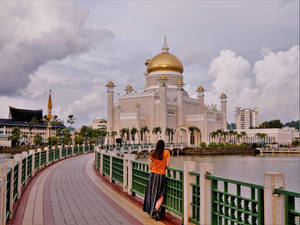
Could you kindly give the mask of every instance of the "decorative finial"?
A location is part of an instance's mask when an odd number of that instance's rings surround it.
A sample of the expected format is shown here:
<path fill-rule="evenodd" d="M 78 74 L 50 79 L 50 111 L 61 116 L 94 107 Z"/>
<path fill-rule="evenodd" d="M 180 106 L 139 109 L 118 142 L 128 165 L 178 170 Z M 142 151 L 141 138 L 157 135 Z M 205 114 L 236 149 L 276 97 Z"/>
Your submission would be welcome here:
<path fill-rule="evenodd" d="M 162 48 L 162 52 L 168 52 L 169 50 L 167 42 L 166 35 L 164 37 L 164 43 Z"/>
<path fill-rule="evenodd" d="M 50 119 L 52 118 L 52 101 L 51 94 L 52 90 L 50 88 L 49 92 L 48 103 L 48 111 L 47 118 Z"/>

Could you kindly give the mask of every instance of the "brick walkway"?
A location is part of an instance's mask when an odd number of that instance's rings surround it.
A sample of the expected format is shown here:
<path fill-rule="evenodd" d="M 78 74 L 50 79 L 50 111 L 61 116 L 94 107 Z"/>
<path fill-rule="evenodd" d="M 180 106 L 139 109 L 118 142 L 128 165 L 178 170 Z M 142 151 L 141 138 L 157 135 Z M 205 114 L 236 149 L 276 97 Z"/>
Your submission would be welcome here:
<path fill-rule="evenodd" d="M 64 160 L 53 165 L 45 169 L 33 182 L 25 197 L 22 197 L 20 205 L 17 210 L 13 224 L 18 225 L 74 225 L 93 225 L 142 224 L 162 224 L 153 220 L 136 205 L 122 197 L 97 176 L 92 166 L 94 154 L 83 155 Z"/>

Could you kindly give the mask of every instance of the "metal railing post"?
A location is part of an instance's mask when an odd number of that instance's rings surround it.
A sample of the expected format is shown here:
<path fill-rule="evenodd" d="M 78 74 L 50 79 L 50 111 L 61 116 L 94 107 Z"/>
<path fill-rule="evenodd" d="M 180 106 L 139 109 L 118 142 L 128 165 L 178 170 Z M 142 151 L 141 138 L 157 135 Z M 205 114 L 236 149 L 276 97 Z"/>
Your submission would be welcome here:
<path fill-rule="evenodd" d="M 8 165 L 9 164 L 11 168 L 10 181 L 10 194 L 9 192 L 10 198 L 9 209 L 10 213 L 9 215 L 9 219 L 12 219 L 13 217 L 13 195 L 14 187 L 13 189 L 14 183 L 14 159 L 5 159 L 6 165 Z"/>
<path fill-rule="evenodd" d="M 195 171 L 196 167 L 196 165 L 195 161 L 184 161 L 184 196 L 183 203 L 184 213 L 183 224 L 185 225 L 190 224 L 189 222 L 189 218 L 192 217 L 192 205 L 191 207 L 192 199 L 192 189 L 191 182 L 193 182 L 194 184 L 195 177 L 190 175 L 189 172 L 191 171 Z"/>
<path fill-rule="evenodd" d="M 19 167 L 18 176 L 18 192 L 17 199 L 19 200 L 21 198 L 22 186 L 22 154 L 18 154 L 17 158 L 18 158 Z"/>
<path fill-rule="evenodd" d="M 29 154 L 33 155 L 32 156 L 31 170 L 32 172 L 31 173 L 31 177 L 35 176 L 34 175 L 35 169 L 35 150 L 29 150 Z"/>
<path fill-rule="evenodd" d="M 1 225 L 7 224 L 6 223 L 6 194 L 7 178 L 7 168 L 6 163 L 1 163 L 0 166 L 0 177 L 2 180 L 3 188 L 2 188 L 1 205 Z"/>
<path fill-rule="evenodd" d="M 265 224 L 269 224 L 278 225 L 285 224 L 285 212 L 284 195 L 280 195 L 275 193 L 275 188 L 284 188 L 285 184 L 284 179 L 284 175 L 283 173 L 275 172 L 266 172 L 268 173 L 264 173 L 264 222 Z"/>
<path fill-rule="evenodd" d="M 99 170 L 101 175 L 103 175 L 103 151 L 106 151 L 101 149 L 99 150 L 100 154 L 100 165 Z"/>
<path fill-rule="evenodd" d="M 214 168 L 213 164 L 207 163 L 202 163 L 204 164 L 200 164 L 200 215 L 200 225 L 212 224 L 211 223 L 211 214 L 212 214 L 211 210 L 212 206 L 211 197 L 211 180 L 206 178 L 206 174 L 212 174 Z"/>
<path fill-rule="evenodd" d="M 46 151 L 46 161 L 45 166 L 48 166 L 49 159 L 49 155 L 50 149 L 47 147 L 43 150 Z"/>

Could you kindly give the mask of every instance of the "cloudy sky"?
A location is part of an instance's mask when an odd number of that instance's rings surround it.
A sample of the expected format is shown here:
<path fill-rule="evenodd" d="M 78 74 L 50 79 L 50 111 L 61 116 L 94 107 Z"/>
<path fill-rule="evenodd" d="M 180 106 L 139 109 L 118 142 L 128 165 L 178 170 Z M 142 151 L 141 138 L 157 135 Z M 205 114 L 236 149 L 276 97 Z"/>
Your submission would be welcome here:
<path fill-rule="evenodd" d="M 196 96 L 195 89 L 202 84 L 207 91 L 205 100 L 207 104 L 217 103 L 220 108 L 218 96 L 224 91 L 228 96 L 228 122 L 234 122 L 234 110 L 236 106 L 247 107 L 259 107 L 259 121 L 279 119 L 285 122 L 299 119 L 299 0 L 267 0 L 263 1 L 253 0 L 210 1 L 194 0 L 129 0 L 125 1 L 49 0 L 15 0 L 11 1 L 1 0 L 0 6 L 0 118 L 8 118 L 8 106 L 46 110 L 48 90 L 53 89 L 54 114 L 65 120 L 69 114 L 74 114 L 77 128 L 83 124 L 89 124 L 93 118 L 106 118 L 106 105 L 105 84 L 111 79 L 117 84 L 116 93 L 123 93 L 126 85 L 130 84 L 137 90 L 142 90 L 144 86 L 144 61 L 149 55 L 153 56 L 160 52 L 165 34 L 171 51 L 183 62 L 185 87 L 191 96 Z"/>

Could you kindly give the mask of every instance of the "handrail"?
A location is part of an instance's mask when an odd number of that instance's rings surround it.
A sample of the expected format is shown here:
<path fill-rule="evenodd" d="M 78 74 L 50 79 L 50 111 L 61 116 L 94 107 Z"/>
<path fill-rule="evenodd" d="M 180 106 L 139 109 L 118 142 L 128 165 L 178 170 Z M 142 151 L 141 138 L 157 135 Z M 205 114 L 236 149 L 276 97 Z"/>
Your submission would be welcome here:
<path fill-rule="evenodd" d="M 286 190 L 281 188 L 275 188 L 275 193 L 280 194 L 282 194 L 292 196 L 298 198 L 300 198 L 300 193 L 295 192 Z"/>
<path fill-rule="evenodd" d="M 262 189 L 263 191 L 264 187 L 263 185 L 259 185 L 245 182 L 240 181 L 227 178 L 225 178 L 209 174 L 206 174 L 206 178 L 213 180 L 215 180 L 222 181 L 234 184 L 241 185 L 249 187 L 258 189 Z"/>

